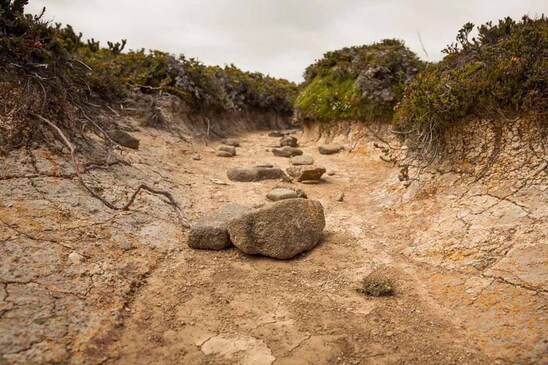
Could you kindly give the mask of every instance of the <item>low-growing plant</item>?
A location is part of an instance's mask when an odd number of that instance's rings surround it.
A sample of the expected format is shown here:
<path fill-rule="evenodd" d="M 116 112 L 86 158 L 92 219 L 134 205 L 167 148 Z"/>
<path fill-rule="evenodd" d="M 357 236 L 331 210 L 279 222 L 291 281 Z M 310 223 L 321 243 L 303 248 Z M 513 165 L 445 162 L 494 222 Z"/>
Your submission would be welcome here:
<path fill-rule="evenodd" d="M 363 279 L 361 287 L 356 290 L 359 292 L 371 296 L 375 297 L 392 296 L 394 293 L 394 288 L 393 284 L 391 280 L 387 278 L 373 277 L 367 277 Z"/>

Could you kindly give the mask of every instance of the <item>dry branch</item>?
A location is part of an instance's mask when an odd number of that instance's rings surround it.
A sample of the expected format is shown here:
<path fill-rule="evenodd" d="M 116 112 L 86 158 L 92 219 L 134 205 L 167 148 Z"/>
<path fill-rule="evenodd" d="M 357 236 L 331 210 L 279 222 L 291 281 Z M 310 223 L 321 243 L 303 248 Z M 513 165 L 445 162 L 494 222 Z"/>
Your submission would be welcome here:
<path fill-rule="evenodd" d="M 86 184 L 81 175 L 75 154 L 76 150 L 74 146 L 65 135 L 59 127 L 41 115 L 33 114 L 38 118 L 47 124 L 56 131 L 69 150 L 71 160 L 75 170 L 75 175 L 80 183 L 92 196 L 100 201 L 110 209 L 120 211 L 127 211 L 134 202 L 137 196 L 141 190 L 145 190 L 153 194 L 165 196 L 169 200 L 169 204 L 172 205 L 179 218 L 181 225 L 186 228 L 190 227 L 186 218 L 182 214 L 180 207 L 173 197 L 169 192 L 158 190 L 150 187 L 145 184 L 142 184 L 135 190 L 126 204 L 120 207 L 116 206 L 99 195 L 91 188 Z"/>

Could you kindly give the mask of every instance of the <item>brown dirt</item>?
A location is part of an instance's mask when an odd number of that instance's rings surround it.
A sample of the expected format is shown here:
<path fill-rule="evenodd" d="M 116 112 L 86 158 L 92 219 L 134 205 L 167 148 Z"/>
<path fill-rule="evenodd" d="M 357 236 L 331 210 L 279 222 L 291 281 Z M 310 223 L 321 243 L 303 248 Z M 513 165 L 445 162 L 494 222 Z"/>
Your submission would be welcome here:
<path fill-rule="evenodd" d="M 430 247 L 421 251 L 420 240 L 429 234 L 432 240 L 447 240 L 431 231 L 464 230 L 444 221 L 478 206 L 454 207 L 451 188 L 409 196 L 397 178 L 399 170 L 377 159 L 366 148 L 331 156 L 318 155 L 316 144 L 307 141 L 302 148 L 331 173 L 322 185 L 299 185 L 311 199 L 318 199 L 325 208 L 327 223 L 324 242 L 310 252 L 288 262 L 247 256 L 235 249 L 213 252 L 190 250 L 185 243 L 186 232 L 179 226 L 175 215 L 160 197 L 143 194 L 129 212 L 112 212 L 87 195 L 70 177 L 59 177 L 60 171 L 71 172 L 70 165 L 38 149 L 31 155 L 15 151 L 6 158 L 0 188 L 0 364 L 56 363 L 151 364 L 434 364 L 547 363 L 546 269 L 546 231 L 546 206 L 536 209 L 532 228 L 541 240 L 501 268 L 537 284 L 531 285 L 481 270 L 465 270 L 459 260 L 484 252 L 485 247 L 461 241 L 452 244 L 460 249 L 446 255 Z M 241 135 L 242 144 L 235 159 L 220 159 L 210 146 L 188 144 L 166 133 L 150 129 L 134 135 L 141 139 L 141 151 L 122 151 L 131 166 L 117 165 L 92 171 L 86 176 L 109 200 L 124 197 L 142 181 L 172 192 L 191 221 L 231 201 L 249 205 L 267 204 L 266 193 L 280 182 L 232 183 L 226 177 L 226 168 L 270 162 L 286 169 L 289 160 L 272 156 L 268 150 L 278 141 L 258 132 Z M 369 298 L 357 292 L 361 279 L 371 273 L 393 279 L 397 295 L 384 298 Z M 521 212 L 502 206 L 505 220 L 518 219 Z M 475 229 L 491 232 L 500 214 Z M 83 256 L 82 262 L 68 258 L 73 251 Z M 546 200 L 546 189 L 533 192 Z M 518 243 L 519 235 L 503 239 Z M 190 158 L 200 152 L 201 162 Z M 344 191 L 344 202 L 336 201 Z M 507 251 L 496 254 L 506 259 Z"/>

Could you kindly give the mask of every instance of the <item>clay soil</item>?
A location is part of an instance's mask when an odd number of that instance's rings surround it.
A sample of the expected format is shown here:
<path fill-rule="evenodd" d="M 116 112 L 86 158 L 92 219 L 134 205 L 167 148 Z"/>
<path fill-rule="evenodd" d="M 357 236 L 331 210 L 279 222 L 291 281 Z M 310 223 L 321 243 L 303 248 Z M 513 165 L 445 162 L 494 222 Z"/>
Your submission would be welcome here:
<path fill-rule="evenodd" d="M 144 182 L 172 193 L 190 222 L 232 201 L 255 207 L 267 203 L 266 194 L 275 186 L 290 185 L 305 190 L 309 198 L 319 200 L 324 207 L 327 221 L 323 242 L 309 252 L 289 261 L 247 256 L 236 249 L 215 252 L 191 250 L 184 242 L 188 231 L 182 228 L 170 206 L 161 197 L 143 193 L 128 212 L 111 211 L 83 190 L 71 175 L 71 164 L 44 150 L 11 153 L 1 164 L 0 197 L 0 364 L 66 363 L 71 364 L 313 364 L 439 364 L 548 363 L 546 337 L 548 326 L 546 306 L 546 191 L 535 187 L 535 203 L 516 201 L 531 213 L 527 216 L 514 204 L 503 202 L 492 208 L 502 214 L 485 216 L 493 210 L 480 212 L 481 230 L 467 232 L 466 217 L 492 205 L 490 200 L 455 204 L 458 194 L 448 185 L 436 191 L 418 191 L 412 197 L 398 179 L 398 169 L 372 155 L 368 148 L 327 156 L 319 155 L 315 141 L 302 142 L 302 149 L 330 172 L 321 185 L 305 185 L 270 181 L 251 183 L 228 182 L 226 168 L 271 163 L 286 169 L 290 162 L 268 151 L 278 143 L 265 132 L 240 134 L 241 145 L 235 158 L 218 158 L 213 148 L 202 143 L 190 144 L 167 133 L 151 130 L 134 133 L 141 141 L 140 151 L 124 150 L 121 157 L 129 163 L 90 170 L 84 178 L 104 196 L 122 206 L 133 188 Z M 357 291 L 362 279 L 370 275 L 391 279 L 395 287 L 395 296 L 374 299 Z M 470 245 L 473 236 L 494 234 L 508 245 L 501 251 L 486 245 Z M 468 265 L 468 259 L 488 254 L 491 261 L 485 265 Z M 519 233 L 535 242 L 513 255 L 520 240 Z M 449 244 L 453 251 L 438 250 L 428 242 Z M 497 231 L 501 220 L 507 219 L 509 224 Z M 446 232 L 459 239 L 449 243 Z M 197 153 L 202 160 L 191 159 Z M 529 223 L 529 230 L 519 230 Z"/>

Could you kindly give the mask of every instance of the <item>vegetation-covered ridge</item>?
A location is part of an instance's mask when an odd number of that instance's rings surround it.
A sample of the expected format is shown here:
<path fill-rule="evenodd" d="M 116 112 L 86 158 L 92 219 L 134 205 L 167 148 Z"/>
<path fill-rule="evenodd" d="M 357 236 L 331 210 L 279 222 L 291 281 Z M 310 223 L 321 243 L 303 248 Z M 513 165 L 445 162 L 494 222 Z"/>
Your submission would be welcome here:
<path fill-rule="evenodd" d="M 297 119 L 301 121 L 318 121 L 323 122 L 335 120 L 379 120 L 390 121 L 393 115 L 394 107 L 402 98 L 405 87 L 411 82 L 420 70 L 424 68 L 424 63 L 399 40 L 387 39 L 378 43 L 356 47 L 351 47 L 326 53 L 322 58 L 307 68 L 304 75 L 305 80 L 300 93 L 296 100 L 295 106 Z"/>
<path fill-rule="evenodd" d="M 457 42 L 447 47 L 444 51 L 448 55 L 440 62 L 429 66 L 407 89 L 403 100 L 395 115 L 395 122 L 402 132 L 423 149 L 435 146 L 437 138 L 447 126 L 460 120 L 477 117 L 499 119 L 509 115 L 523 115 L 548 122 L 548 19 L 543 16 L 537 19 L 523 17 L 519 23 L 507 17 L 496 24 L 488 23 L 477 28 L 478 33 L 476 37 L 470 37 L 475 25 L 468 23 L 458 32 Z"/>
<path fill-rule="evenodd" d="M 82 130 L 82 120 L 87 120 L 84 125 L 93 125 L 97 132 L 107 126 L 96 120 L 91 123 L 88 119 L 90 105 L 121 103 L 135 90 L 148 94 L 168 93 L 184 99 L 196 113 L 209 113 L 244 110 L 257 110 L 272 111 L 286 115 L 291 115 L 297 87 L 294 83 L 253 72 L 242 71 L 233 65 L 225 66 L 208 66 L 193 58 L 188 58 L 182 55 L 177 57 L 163 52 L 142 50 L 123 52 L 127 41 L 108 42 L 106 48 L 94 39 L 83 41 L 81 33 L 77 33 L 70 25 L 52 24 L 44 19 L 44 14 L 32 15 L 23 13 L 29 0 L 0 0 L 0 92 L 2 117 L 0 117 L 0 150 L 7 151 L 32 141 L 48 139 L 43 125 L 38 125 L 36 115 L 52 119 L 66 134 L 74 134 Z"/>

